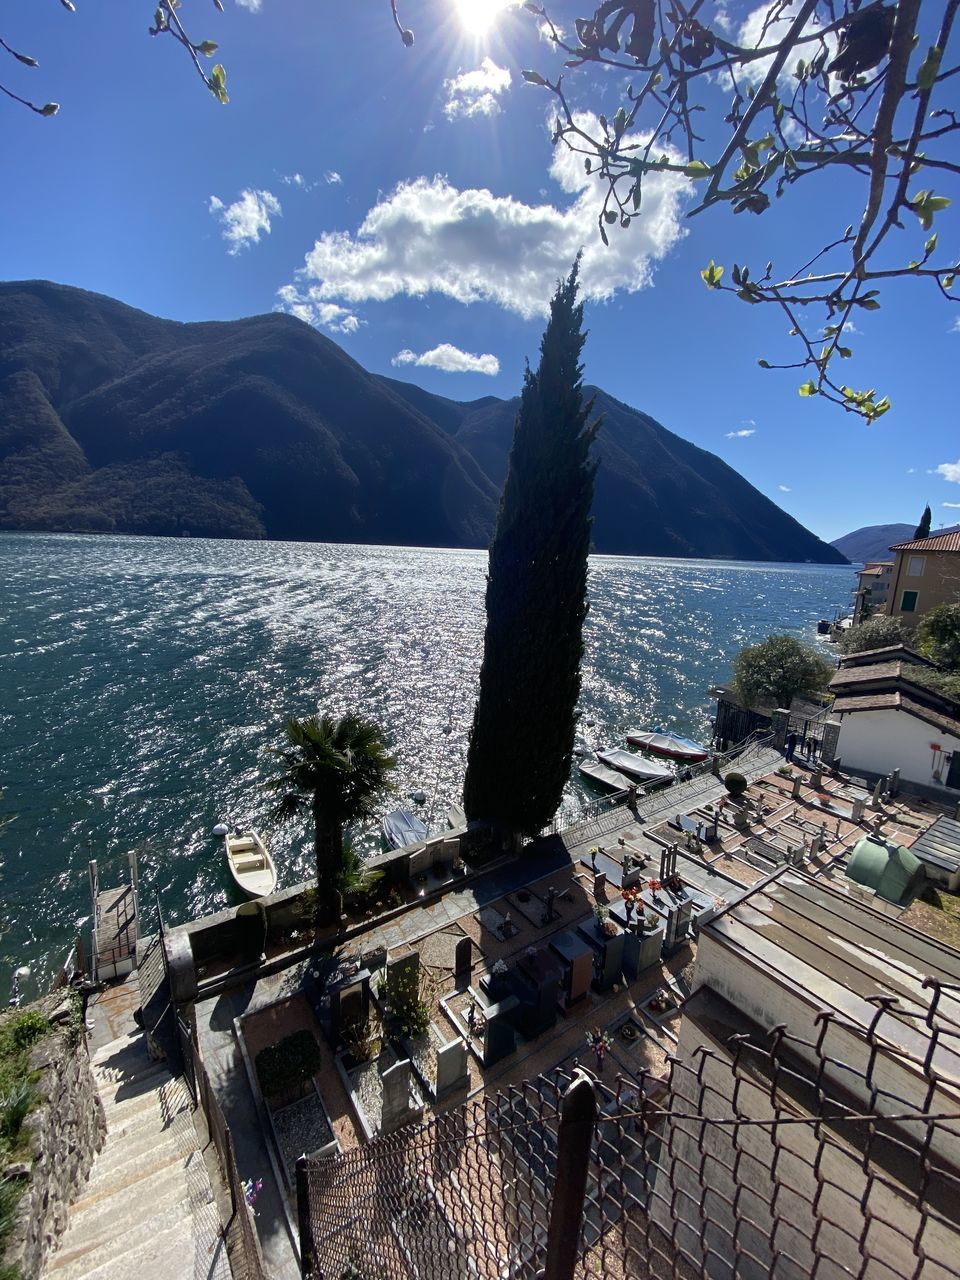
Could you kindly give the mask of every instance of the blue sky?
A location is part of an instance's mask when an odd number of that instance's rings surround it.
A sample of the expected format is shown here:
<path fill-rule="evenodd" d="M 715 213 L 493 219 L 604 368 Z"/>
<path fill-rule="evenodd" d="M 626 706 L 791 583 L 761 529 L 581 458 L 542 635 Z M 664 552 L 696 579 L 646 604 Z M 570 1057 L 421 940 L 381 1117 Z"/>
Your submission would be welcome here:
<path fill-rule="evenodd" d="M 524 66 L 554 73 L 558 59 L 528 14 L 499 0 L 402 0 L 400 13 L 417 34 L 414 48 L 403 48 L 385 0 L 226 0 L 223 15 L 204 0 L 185 0 L 181 13 L 192 38 L 217 40 L 232 102 L 218 106 L 173 40 L 147 36 L 154 6 L 130 0 L 79 0 L 72 15 L 53 0 L 13 0 L 3 17 L 3 39 L 40 59 L 37 71 L 0 62 L 0 80 L 18 92 L 63 104 L 57 117 L 43 120 L 2 98 L 0 277 L 51 279 L 105 293 L 155 314 L 182 320 L 238 317 L 284 307 L 308 319 L 372 371 L 401 377 L 458 400 L 518 392 L 525 359 L 536 360 L 546 298 L 582 243 L 587 309 L 586 378 L 725 460 L 815 532 L 830 539 L 861 525 L 918 519 L 925 501 L 932 505 L 934 526 L 960 521 L 960 453 L 954 369 L 960 358 L 960 310 L 917 282 L 890 287 L 881 310 L 858 318 L 849 377 L 856 386 L 877 385 L 894 408 L 872 428 L 821 401 L 799 398 L 797 374 L 760 371 L 756 358 L 796 358 L 778 316 L 706 290 L 698 273 L 710 259 L 799 267 L 818 236 L 859 221 L 861 189 L 818 178 L 800 186 L 763 218 L 717 210 L 687 221 L 691 193 L 683 181 L 651 190 L 642 216 L 603 249 L 596 232 L 597 195 L 572 157 L 550 146 L 550 95 L 520 81 Z M 578 108 L 614 110 L 624 75 L 600 71 L 568 81 Z M 946 252 L 960 252 L 959 201 L 936 221 Z M 918 257 L 924 236 L 918 225 L 901 236 L 903 258 Z M 567 25 L 587 6 L 562 0 L 551 9 Z M 734 27 L 749 16 L 751 4 L 726 3 Z"/>

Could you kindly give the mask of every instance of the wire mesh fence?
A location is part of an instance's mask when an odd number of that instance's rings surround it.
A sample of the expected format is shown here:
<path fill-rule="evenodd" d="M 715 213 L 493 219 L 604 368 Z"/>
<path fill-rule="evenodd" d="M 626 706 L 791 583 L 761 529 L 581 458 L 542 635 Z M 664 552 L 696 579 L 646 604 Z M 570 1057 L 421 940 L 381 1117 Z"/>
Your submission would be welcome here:
<path fill-rule="evenodd" d="M 611 1082 L 562 1070 L 465 1105 L 341 1155 L 299 1162 L 298 1190 L 304 1275 L 320 1280 L 602 1280 L 654 1277 L 792 1277 L 939 1280 L 960 1274 L 960 1045 L 957 989 L 928 980 L 929 1004 L 921 1011 L 896 1008 L 901 1043 L 895 1044 L 890 997 L 876 997 L 877 1017 L 867 1031 L 835 1014 L 819 1014 L 809 1035 L 711 1030 L 709 1018 L 684 1037 L 664 1076 L 618 1077 Z M 585 1088 L 590 1100 L 585 1143 L 576 1141 Z"/>

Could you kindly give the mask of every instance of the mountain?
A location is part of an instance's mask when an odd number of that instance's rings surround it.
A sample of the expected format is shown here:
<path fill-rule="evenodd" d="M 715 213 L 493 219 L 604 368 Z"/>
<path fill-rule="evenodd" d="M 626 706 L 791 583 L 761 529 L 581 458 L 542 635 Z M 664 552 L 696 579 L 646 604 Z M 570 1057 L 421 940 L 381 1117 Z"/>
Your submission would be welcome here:
<path fill-rule="evenodd" d="M 864 527 L 851 532 L 831 542 L 832 546 L 854 563 L 864 563 L 875 560 L 892 560 L 893 556 L 889 549 L 891 545 L 911 539 L 916 529 L 916 524 L 897 523 Z"/>
<path fill-rule="evenodd" d="M 417 545 L 483 547 L 490 539 L 507 464 L 518 400 L 454 401 L 366 371 L 333 342 L 291 316 L 274 314 L 227 322 L 180 323 L 156 318 L 108 298 L 56 284 L 35 281 L 0 284 L 0 528 L 68 530 Z M 598 442 L 594 544 L 603 553 L 843 563 L 842 553 L 822 542 L 715 456 L 676 436 L 642 413 L 591 387 L 604 422 Z"/>

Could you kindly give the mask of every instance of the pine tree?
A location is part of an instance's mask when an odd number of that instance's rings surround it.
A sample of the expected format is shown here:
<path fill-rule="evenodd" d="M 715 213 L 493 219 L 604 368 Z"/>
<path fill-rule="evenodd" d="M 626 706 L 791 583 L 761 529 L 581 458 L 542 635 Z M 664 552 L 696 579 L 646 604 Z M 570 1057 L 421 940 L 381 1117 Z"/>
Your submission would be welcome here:
<path fill-rule="evenodd" d="M 535 834 L 554 818 L 569 774 L 575 731 L 575 709 L 581 687 L 582 629 L 587 610 L 587 566 L 596 462 L 588 457 L 600 420 L 587 424 L 593 401 L 584 404 L 579 359 L 586 336 L 582 331 L 582 304 L 576 303 L 579 256 L 567 280 L 559 283 L 542 344 L 538 372 L 526 371 L 504 492 L 490 554 L 486 598 L 487 620 L 479 692 L 470 739 L 463 802 L 469 820 L 486 820 L 513 833 Z"/>
<path fill-rule="evenodd" d="M 914 540 L 929 538 L 930 533 L 932 516 L 930 507 L 928 503 L 925 507 L 919 523 L 913 536 Z"/>

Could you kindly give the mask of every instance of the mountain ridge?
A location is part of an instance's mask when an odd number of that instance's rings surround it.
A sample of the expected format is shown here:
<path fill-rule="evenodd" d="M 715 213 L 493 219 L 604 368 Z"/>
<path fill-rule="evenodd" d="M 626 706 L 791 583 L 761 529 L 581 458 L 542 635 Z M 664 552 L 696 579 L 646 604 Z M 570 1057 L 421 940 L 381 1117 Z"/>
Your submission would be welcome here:
<path fill-rule="evenodd" d="M 250 537 L 408 545 L 485 547 L 492 533 L 519 401 L 487 396 L 460 402 L 364 369 L 333 341 L 293 317 L 277 313 L 231 321 L 185 322 L 161 319 L 104 296 L 45 281 L 0 283 L 0 528 Z M 844 563 L 843 553 L 822 542 L 720 459 L 598 388 L 589 388 L 602 415 L 593 544 L 599 553 Z"/>

